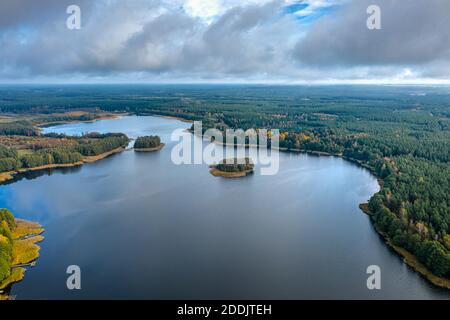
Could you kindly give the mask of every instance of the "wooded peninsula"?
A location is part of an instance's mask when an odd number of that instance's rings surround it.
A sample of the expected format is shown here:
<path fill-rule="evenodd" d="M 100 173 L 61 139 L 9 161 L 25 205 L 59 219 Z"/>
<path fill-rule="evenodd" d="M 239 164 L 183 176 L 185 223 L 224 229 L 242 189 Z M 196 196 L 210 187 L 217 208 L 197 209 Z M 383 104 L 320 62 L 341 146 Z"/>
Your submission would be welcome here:
<path fill-rule="evenodd" d="M 38 127 L 34 125 L 33 121 L 25 120 L 15 120 L 7 121 L 3 120 L 0 124 L 0 182 L 12 179 L 14 175 L 28 171 L 80 165 L 85 162 L 92 162 L 101 159 L 114 153 L 122 151 L 128 145 L 129 139 L 126 135 L 120 133 L 109 133 L 105 134 L 95 133 L 88 133 L 81 136 L 72 136 L 51 133 L 47 134 L 42 134 Z M 43 119 L 40 115 L 37 119 Z M 54 119 L 50 115 L 48 119 Z"/>

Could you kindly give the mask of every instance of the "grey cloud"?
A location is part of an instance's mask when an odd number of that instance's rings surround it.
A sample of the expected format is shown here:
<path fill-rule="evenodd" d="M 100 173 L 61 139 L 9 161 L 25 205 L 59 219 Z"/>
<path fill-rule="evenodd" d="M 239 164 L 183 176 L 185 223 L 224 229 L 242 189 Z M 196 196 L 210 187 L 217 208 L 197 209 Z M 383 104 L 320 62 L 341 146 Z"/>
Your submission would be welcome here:
<path fill-rule="evenodd" d="M 289 25 L 283 20 L 274 25 L 268 22 L 279 10 L 281 2 L 277 1 L 261 6 L 250 6 L 233 8 L 209 26 L 182 12 L 164 14 L 149 22 L 128 40 L 118 60 L 124 68 L 128 67 L 136 71 L 142 70 L 162 72 L 180 71 L 189 72 L 209 73 L 242 74 L 248 72 L 266 72 L 269 66 L 277 62 L 274 56 L 274 48 L 277 41 L 273 41 L 273 37 L 279 40 L 286 36 Z M 279 46 L 286 58 L 289 51 L 286 46 Z M 279 27 L 284 28 L 283 32 L 279 32 Z"/>
<path fill-rule="evenodd" d="M 161 72 L 176 68 L 181 64 L 183 59 L 182 54 L 183 48 L 189 40 L 196 36 L 198 26 L 196 20 L 182 13 L 168 13 L 162 15 L 147 23 L 143 28 L 128 39 L 121 52 L 116 60 L 123 69 L 132 69 L 136 71 L 145 70 Z"/>
<path fill-rule="evenodd" d="M 179 7 L 169 7 L 161 0 L 136 1 L 100 0 L 77 0 L 82 9 L 82 30 L 70 31 L 65 26 L 65 6 L 74 1 L 58 0 L 24 1 L 2 0 L 0 15 L 11 17 L 0 22 L 0 79 L 44 77 L 114 77 L 118 75 L 138 74 L 144 79 L 181 79 L 185 78 L 214 79 L 276 79 L 301 80 L 334 78 L 339 79 L 361 79 L 390 77 L 401 72 L 405 66 L 414 65 L 421 76 L 448 78 L 450 74 L 450 42 L 447 30 L 447 16 L 450 11 L 450 1 L 428 0 L 401 1 L 387 0 L 360 0 L 348 1 L 338 10 L 311 24 L 310 29 L 291 15 L 281 15 L 283 0 L 278 0 L 262 5 L 250 5 L 233 7 L 211 23 L 192 16 Z M 382 10 L 382 30 L 371 31 L 366 28 L 366 6 L 377 2 Z M 30 15 L 24 8 L 34 13 Z"/>
<path fill-rule="evenodd" d="M 231 9 L 211 24 L 190 16 L 182 10 L 168 11 L 156 0 L 144 6 L 135 5 L 127 6 L 116 2 L 98 6 L 88 22 L 84 22 L 81 31 L 69 31 L 62 24 L 44 23 L 35 31 L 36 36 L 31 38 L 28 43 L 22 44 L 17 32 L 9 32 L 3 39 L 6 49 L 0 56 L 8 66 L 14 66 L 26 76 L 77 73 L 106 75 L 118 72 L 147 72 L 157 74 L 165 73 L 197 75 L 203 77 L 220 77 L 230 75 L 244 76 L 255 74 L 283 74 L 289 59 L 293 44 L 290 31 L 295 25 L 294 19 L 288 17 L 275 19 L 283 2 L 276 1 L 261 5 L 250 5 Z"/>
<path fill-rule="evenodd" d="M 263 72 L 269 70 L 270 66 L 277 63 L 276 55 L 277 49 L 283 50 L 282 55 L 285 55 L 289 51 L 289 47 L 283 41 L 289 33 L 289 28 L 293 26 L 286 21 L 280 21 L 276 23 L 268 23 L 276 14 L 280 8 L 281 2 L 277 1 L 261 6 L 254 6 L 243 8 L 234 8 L 229 11 L 207 29 L 202 36 L 203 46 L 201 51 L 205 52 L 209 57 L 209 62 L 217 68 L 226 69 L 234 73 L 242 73 L 248 71 L 258 71 Z M 281 33 L 277 28 L 283 29 Z"/>
<path fill-rule="evenodd" d="M 83 8 L 83 12 L 87 14 L 91 9 L 95 2 L 91 0 L 37 0 L 33 1 L 27 0 L 2 0 L 0 3 L 0 28 L 8 28 L 15 27 L 18 25 L 32 26 L 41 24 L 43 21 L 47 21 L 51 19 L 60 19 L 65 22 L 66 16 L 66 10 L 69 5 L 76 4 Z"/>
<path fill-rule="evenodd" d="M 434 61 L 450 59 L 450 34 L 448 25 L 450 9 L 450 1 L 442 0 L 421 0 L 407 1 L 385 0 L 353 0 L 345 5 L 333 15 L 325 17 L 316 23 L 304 39 L 298 42 L 295 52 L 295 56 L 301 63 L 324 66 L 331 65 L 413 65 L 424 64 Z M 366 26 L 367 13 L 366 8 L 372 4 L 380 5 L 382 30 L 369 30 Z"/>

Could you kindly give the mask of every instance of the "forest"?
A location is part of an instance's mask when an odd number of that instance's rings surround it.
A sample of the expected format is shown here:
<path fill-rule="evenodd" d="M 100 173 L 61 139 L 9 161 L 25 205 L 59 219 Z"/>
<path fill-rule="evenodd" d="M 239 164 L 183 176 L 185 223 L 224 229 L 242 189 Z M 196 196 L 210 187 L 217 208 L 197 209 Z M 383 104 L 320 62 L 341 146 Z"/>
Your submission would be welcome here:
<path fill-rule="evenodd" d="M 15 221 L 13 215 L 6 209 L 0 209 L 0 283 L 10 275 L 11 270 L 12 248 L 13 244 L 12 231 L 15 227 Z"/>
<path fill-rule="evenodd" d="M 203 128 L 277 129 L 281 130 L 280 147 L 294 151 L 320 152 L 343 157 L 369 169 L 381 180 L 381 190 L 370 199 L 369 206 L 375 227 L 389 237 L 397 245 L 412 253 L 437 276 L 450 278 L 450 97 L 450 90 L 445 86 L 278 86 L 253 85 L 101 85 L 95 86 L 74 86 L 69 90 L 62 92 L 56 87 L 46 87 L 39 90 L 17 87 L 0 88 L 0 111 L 8 115 L 41 114 L 76 110 L 80 108 L 113 112 L 126 112 L 139 115 L 163 115 L 203 121 Z M 0 152 L 3 170 L 15 165 L 24 165 L 23 158 L 9 148 L 1 147 Z M 0 129 L 5 135 L 15 131 L 21 134 L 33 135 L 33 131 L 28 131 L 25 124 L 18 123 Z M 81 153 L 79 149 L 69 149 Z"/>

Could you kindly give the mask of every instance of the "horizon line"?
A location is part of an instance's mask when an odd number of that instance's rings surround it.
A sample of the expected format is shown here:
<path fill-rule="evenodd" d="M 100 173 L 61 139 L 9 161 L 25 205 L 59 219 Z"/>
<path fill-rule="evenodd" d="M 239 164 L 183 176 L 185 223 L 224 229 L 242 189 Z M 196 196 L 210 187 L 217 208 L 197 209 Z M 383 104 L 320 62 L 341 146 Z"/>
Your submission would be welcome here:
<path fill-rule="evenodd" d="M 196 82 L 197 81 L 189 82 L 128 82 L 124 81 L 112 82 L 48 82 L 45 81 L 41 82 L 0 82 L 0 86 L 29 86 L 38 85 L 59 86 L 82 85 L 153 85 L 157 86 L 166 85 L 193 85 L 218 86 L 222 85 L 233 86 L 233 85 L 240 86 L 250 85 L 263 86 L 341 86 L 339 85 L 346 86 L 450 86 L 450 80 L 446 81 L 428 82 L 363 82 L 358 81 L 354 82 L 343 81 L 341 82 L 263 82 L 254 82 L 250 81 L 246 82 Z"/>

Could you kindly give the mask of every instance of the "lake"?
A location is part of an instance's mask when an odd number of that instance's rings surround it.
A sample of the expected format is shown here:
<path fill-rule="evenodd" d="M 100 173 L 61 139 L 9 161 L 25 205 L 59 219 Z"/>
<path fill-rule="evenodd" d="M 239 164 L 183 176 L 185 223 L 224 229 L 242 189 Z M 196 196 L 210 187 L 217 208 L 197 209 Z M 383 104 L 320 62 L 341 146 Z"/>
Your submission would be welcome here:
<path fill-rule="evenodd" d="M 407 266 L 383 241 L 375 231 L 369 219 L 357 206 L 365 202 L 379 189 L 376 179 L 368 171 L 337 157 L 322 157 L 293 153 L 280 153 L 280 169 L 278 174 L 271 176 L 260 175 L 257 169 L 253 175 L 239 179 L 228 179 L 211 176 L 206 165 L 174 165 L 171 160 L 171 151 L 176 142 L 169 139 L 174 129 L 190 127 L 188 123 L 166 118 L 126 116 L 115 120 L 70 124 L 46 128 L 45 132 L 80 134 L 84 132 L 124 132 L 130 137 L 157 134 L 167 146 L 158 153 L 141 153 L 126 151 L 97 162 L 79 167 L 36 172 L 25 175 L 15 182 L 0 186 L 0 206 L 10 209 L 17 217 L 39 222 L 45 227 L 45 239 L 36 266 L 28 270 L 23 281 L 14 285 L 11 294 L 20 299 L 325 299 L 449 299 L 449 292 L 433 286 Z M 81 269 L 81 290 L 68 290 L 66 286 L 68 265 L 78 265 Z M 370 264 L 381 267 L 381 290 L 368 290 L 366 269 Z"/>

